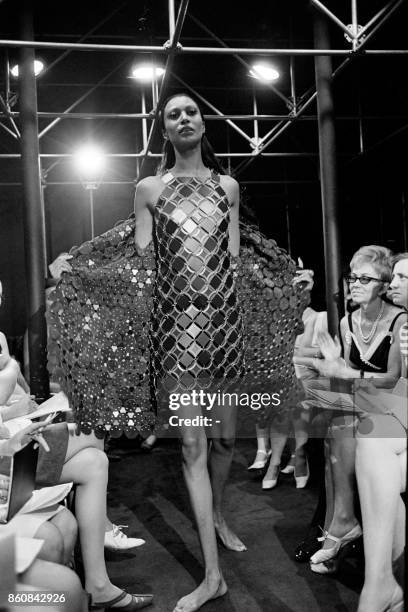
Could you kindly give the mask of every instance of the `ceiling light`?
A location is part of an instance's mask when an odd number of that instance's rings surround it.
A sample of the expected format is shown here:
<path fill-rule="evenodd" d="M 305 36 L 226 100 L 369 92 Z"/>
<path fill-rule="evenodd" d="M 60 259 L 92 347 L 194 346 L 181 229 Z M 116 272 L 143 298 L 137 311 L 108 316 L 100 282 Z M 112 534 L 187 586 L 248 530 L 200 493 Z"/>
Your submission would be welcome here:
<path fill-rule="evenodd" d="M 85 145 L 78 150 L 74 155 L 74 162 L 78 172 L 81 174 L 84 179 L 95 180 L 102 176 L 105 166 L 106 160 L 104 152 L 99 148 L 93 145 Z"/>
<path fill-rule="evenodd" d="M 249 73 L 251 77 L 264 82 L 273 82 L 280 78 L 280 74 L 277 69 L 270 65 L 262 63 L 258 63 L 253 65 Z"/>
<path fill-rule="evenodd" d="M 161 77 L 165 72 L 163 68 L 158 66 L 154 66 L 150 64 L 142 64 L 144 65 L 139 65 L 132 68 L 131 77 L 136 80 L 143 82 L 150 82 Z"/>
<path fill-rule="evenodd" d="M 41 73 L 44 68 L 44 63 L 40 60 L 35 59 L 34 62 L 34 72 L 35 76 L 37 76 Z M 10 71 L 11 75 L 16 78 L 19 76 L 19 67 L 17 64 L 11 68 Z"/>

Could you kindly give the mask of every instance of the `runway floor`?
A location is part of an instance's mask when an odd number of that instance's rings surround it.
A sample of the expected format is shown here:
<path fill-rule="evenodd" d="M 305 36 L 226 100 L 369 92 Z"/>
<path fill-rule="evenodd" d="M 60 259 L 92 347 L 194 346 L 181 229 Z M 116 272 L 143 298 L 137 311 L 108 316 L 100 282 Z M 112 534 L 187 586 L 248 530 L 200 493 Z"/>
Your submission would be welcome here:
<path fill-rule="evenodd" d="M 220 548 L 221 565 L 229 588 L 227 595 L 206 605 L 205 612 L 273 612 L 354 611 L 357 607 L 358 595 L 362 582 L 362 570 L 355 560 L 345 562 L 340 573 L 333 578 L 312 574 L 307 564 L 298 564 L 292 560 L 293 551 L 306 532 L 316 504 L 317 494 L 315 482 L 311 481 L 306 489 L 296 491 L 293 476 L 283 476 L 276 488 L 270 491 L 262 491 L 260 481 L 250 477 L 246 468 L 253 459 L 255 443 L 252 439 L 237 442 L 231 474 L 226 493 L 225 514 L 232 526 L 248 547 L 248 552 L 236 553 Z M 127 534 L 145 538 L 146 545 L 124 553 L 107 553 L 109 575 L 113 582 L 132 592 L 152 592 L 155 596 L 154 612 L 171 612 L 179 597 L 191 591 L 204 576 L 198 539 L 181 470 L 179 446 L 174 440 L 156 448 L 151 454 L 133 454 L 125 456 L 118 462 L 111 463 L 108 498 L 109 516 L 113 522 L 128 525 Z"/>

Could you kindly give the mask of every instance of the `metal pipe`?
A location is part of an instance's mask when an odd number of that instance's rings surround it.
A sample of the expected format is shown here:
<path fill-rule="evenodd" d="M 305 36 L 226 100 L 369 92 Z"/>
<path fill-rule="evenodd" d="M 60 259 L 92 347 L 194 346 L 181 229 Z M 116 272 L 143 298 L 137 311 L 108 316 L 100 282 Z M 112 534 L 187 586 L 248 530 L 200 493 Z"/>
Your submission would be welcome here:
<path fill-rule="evenodd" d="M 147 166 L 148 153 L 151 148 L 153 143 L 156 139 L 159 132 L 159 114 L 165 99 L 168 81 L 171 73 L 174 61 L 174 56 L 178 48 L 178 42 L 189 4 L 189 0 L 181 0 L 181 2 L 175 25 L 173 36 L 168 50 L 169 54 L 166 61 L 165 71 L 163 76 L 157 104 L 146 147 L 145 154 L 142 158 L 139 175 L 141 179 L 148 175 Z"/>
<path fill-rule="evenodd" d="M 148 141 L 147 128 L 147 122 L 145 118 L 142 121 L 142 152 L 145 152 L 146 150 L 147 145 Z M 142 86 L 141 92 L 142 114 L 146 115 L 146 107 L 145 92 L 143 87 Z"/>
<path fill-rule="evenodd" d="M 50 112 L 38 111 L 38 119 L 52 118 L 71 119 L 75 120 L 82 119 L 90 120 L 95 119 L 112 119 L 135 120 L 147 119 L 153 122 L 153 115 L 150 113 L 95 113 L 89 112 L 67 113 L 63 111 L 59 112 Z M 221 114 L 220 115 L 208 114 L 202 115 L 206 121 L 222 121 L 228 119 L 238 121 L 278 121 L 282 120 L 295 121 L 317 121 L 317 115 L 303 115 L 291 114 L 287 115 L 277 114 L 263 114 L 259 115 L 247 114 Z M 363 120 L 377 120 L 381 121 L 398 120 L 406 120 L 408 115 L 365 115 Z M 355 121 L 360 119 L 360 115 L 337 116 L 335 121 Z M 10 115 L 14 118 L 19 118 L 20 112 L 11 112 Z M 0 112 L 0 118 L 5 117 L 4 113 Z"/>
<path fill-rule="evenodd" d="M 215 153 L 216 156 L 221 157 L 264 157 L 312 157 L 318 154 L 315 152 L 258 152 L 260 153 L 255 152 L 225 152 L 227 153 L 219 152 Z M 110 153 L 105 154 L 105 157 L 110 158 L 117 158 L 121 159 L 126 158 L 142 158 L 146 156 L 144 151 L 137 153 Z M 61 154 L 40 154 L 40 158 L 57 159 L 72 159 L 75 155 L 63 153 Z M 20 159 L 21 154 L 7 153 L 5 154 L 0 154 L 0 159 Z M 149 152 L 147 157 L 162 158 L 162 153 L 153 153 Z M 49 172 L 50 168 L 46 170 Z"/>
<path fill-rule="evenodd" d="M 256 118 L 256 116 L 258 113 L 257 109 L 257 105 L 256 94 L 255 89 L 253 89 L 253 103 L 254 123 L 254 133 L 253 140 L 256 148 L 258 141 L 259 137 L 258 122 Z"/>
<path fill-rule="evenodd" d="M 189 85 L 182 79 L 173 73 L 173 77 L 179 82 L 187 89 L 193 93 L 199 100 L 205 104 L 215 112 L 218 116 L 223 117 L 223 113 L 203 96 L 200 94 L 193 88 Z M 230 120 L 225 120 L 229 125 L 247 141 L 252 144 L 252 140 L 250 136 L 240 128 L 235 123 Z"/>
<path fill-rule="evenodd" d="M 358 43 L 358 26 L 357 5 L 357 0 L 351 0 L 351 4 L 352 26 L 352 30 L 353 34 L 352 41 L 353 50 L 355 51 L 357 49 Z"/>
<path fill-rule="evenodd" d="M 323 4 L 318 0 L 311 0 L 311 4 L 313 5 L 328 17 L 346 33 L 352 39 L 356 38 L 354 32 L 351 32 L 349 28 L 333 13 Z"/>
<path fill-rule="evenodd" d="M 206 26 L 198 19 L 189 12 L 189 18 L 208 34 L 221 45 L 225 48 L 229 48 L 228 47 L 225 42 L 221 39 Z M 272 84 L 267 82 L 262 85 L 268 88 L 284 101 L 287 107 L 291 109 L 291 101 L 281 92 Z M 237 54 L 233 56 L 249 71 L 253 68 L 251 66 Z"/>
<path fill-rule="evenodd" d="M 239 184 L 250 185 L 284 184 L 315 184 L 319 181 L 308 179 L 303 179 L 299 180 L 270 180 L 262 181 L 264 180 L 243 181 Z M 47 181 L 45 186 L 83 186 L 83 184 L 79 181 Z M 137 176 L 134 180 L 124 181 L 102 181 L 99 185 L 130 185 L 134 186 L 138 179 Z M 0 187 L 22 187 L 22 182 L 0 182 Z"/>
<path fill-rule="evenodd" d="M 44 211 L 42 207 L 38 132 L 36 83 L 34 73 L 34 48 L 22 48 L 21 53 L 19 85 L 20 89 L 22 172 L 23 176 L 25 257 L 27 284 L 27 318 L 31 392 L 39 399 L 46 399 L 49 394 L 49 383 L 46 362 L 47 335 L 45 317 L 45 292 L 44 271 L 45 267 L 44 250 L 45 237 L 43 230 L 43 221 Z M 32 2 L 28 0 L 21 0 L 21 34 L 24 39 L 33 39 L 32 12 Z"/>
<path fill-rule="evenodd" d="M 169 40 L 172 41 L 174 36 L 175 30 L 175 7 L 174 0 L 168 0 L 168 10 L 169 32 Z"/>
<path fill-rule="evenodd" d="M 0 39 L 0 47 L 50 49 L 71 49 L 77 51 L 107 51 L 133 53 L 137 52 L 142 53 L 163 53 L 169 55 L 170 50 L 167 46 L 129 45 L 122 45 L 87 43 L 76 43 L 24 40 Z M 221 47 L 192 47 L 184 46 L 177 51 L 184 54 L 191 54 L 240 55 L 303 56 L 348 56 L 354 53 L 350 50 L 338 49 L 308 49 L 300 48 L 296 49 L 280 48 L 257 48 L 235 47 L 219 48 Z M 367 50 L 361 55 L 385 55 L 408 54 L 408 49 L 379 49 L 375 50 Z M 399 4 L 405 0 L 400 0 Z"/>
<path fill-rule="evenodd" d="M 329 330 L 332 335 L 338 333 L 338 311 L 334 296 L 338 291 L 338 284 L 341 277 L 341 254 L 338 215 L 336 144 L 334 110 L 332 87 L 332 71 L 331 58 L 322 56 L 315 59 L 315 67 L 317 98 L 319 138 L 320 168 L 325 263 L 326 303 Z M 330 44 L 327 20 L 316 12 L 314 19 L 314 35 L 316 48 L 328 48 Z"/>

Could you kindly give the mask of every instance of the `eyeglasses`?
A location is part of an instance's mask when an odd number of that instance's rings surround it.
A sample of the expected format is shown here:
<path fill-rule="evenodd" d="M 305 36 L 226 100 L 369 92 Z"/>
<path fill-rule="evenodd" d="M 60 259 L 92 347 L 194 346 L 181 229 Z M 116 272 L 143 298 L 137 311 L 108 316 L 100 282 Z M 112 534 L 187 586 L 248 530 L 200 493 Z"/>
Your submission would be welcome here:
<path fill-rule="evenodd" d="M 354 274 L 351 274 L 347 276 L 346 275 L 345 279 L 349 284 L 353 284 L 357 282 L 358 280 L 362 285 L 366 285 L 368 284 L 372 281 L 383 282 L 382 279 L 372 277 L 365 275 L 358 276 Z"/>

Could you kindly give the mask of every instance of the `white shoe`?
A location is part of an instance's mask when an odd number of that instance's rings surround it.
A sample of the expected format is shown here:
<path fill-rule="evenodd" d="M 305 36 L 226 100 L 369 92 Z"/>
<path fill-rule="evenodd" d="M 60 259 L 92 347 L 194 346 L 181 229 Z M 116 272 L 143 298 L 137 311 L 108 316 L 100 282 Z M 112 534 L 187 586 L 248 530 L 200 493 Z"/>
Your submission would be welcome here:
<path fill-rule="evenodd" d="M 281 473 L 288 475 L 293 474 L 295 470 L 295 466 L 293 462 L 295 461 L 295 454 L 292 454 L 289 461 L 285 467 L 286 468 L 281 469 Z"/>
<path fill-rule="evenodd" d="M 262 481 L 262 489 L 265 490 L 271 489 L 275 487 L 277 485 L 279 473 L 279 465 L 272 465 L 274 466 L 269 465 L 268 471 Z M 275 468 L 274 469 L 276 475 L 274 478 L 270 478 L 269 475 L 271 468 Z"/>
<path fill-rule="evenodd" d="M 271 450 L 267 451 L 262 450 L 258 450 L 256 455 L 255 460 L 252 465 L 251 465 L 246 469 L 251 470 L 257 470 L 262 469 L 265 467 L 272 452 Z M 258 457 L 262 457 L 263 458 L 258 458 Z"/>
<path fill-rule="evenodd" d="M 104 547 L 108 549 L 113 551 L 126 550 L 140 546 L 145 544 L 145 540 L 138 538 L 130 538 L 122 532 L 122 528 L 127 527 L 127 525 L 118 525 L 112 524 L 112 530 L 105 532 Z"/>
<path fill-rule="evenodd" d="M 333 559 L 336 558 L 339 552 L 345 545 L 358 539 L 363 533 L 360 525 L 356 524 L 353 528 L 342 537 L 336 537 L 325 531 L 323 537 L 318 539 L 323 542 L 327 539 L 334 541 L 334 546 L 326 549 L 323 548 L 317 551 L 310 559 L 310 564 L 317 564 L 324 563 Z"/>
<path fill-rule="evenodd" d="M 307 459 L 306 458 L 306 463 L 307 471 L 306 475 L 302 476 L 296 476 L 296 471 L 294 471 L 294 475 L 296 483 L 296 487 L 297 489 L 301 489 L 305 488 L 309 479 L 310 475 L 309 464 Z"/>

